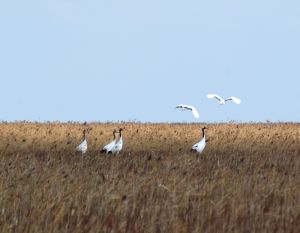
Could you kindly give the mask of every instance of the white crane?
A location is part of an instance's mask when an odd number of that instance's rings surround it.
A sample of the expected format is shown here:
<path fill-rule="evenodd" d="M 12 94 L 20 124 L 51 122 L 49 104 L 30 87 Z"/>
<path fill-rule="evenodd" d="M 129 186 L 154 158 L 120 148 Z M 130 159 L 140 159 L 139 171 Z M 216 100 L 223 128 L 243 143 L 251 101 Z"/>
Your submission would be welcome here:
<path fill-rule="evenodd" d="M 87 151 L 88 146 L 87 145 L 86 133 L 86 129 L 84 129 L 83 132 L 83 139 L 81 143 L 76 147 L 76 151 L 78 152 L 82 152 L 80 153 L 85 154 Z"/>
<path fill-rule="evenodd" d="M 215 94 L 208 94 L 207 97 L 209 99 L 214 99 L 218 100 L 218 101 L 220 105 L 224 105 L 227 103 L 225 102 L 231 101 L 235 102 L 233 103 L 240 104 L 241 102 L 242 101 L 238 98 L 233 96 L 226 99 L 222 99 L 219 95 Z"/>
<path fill-rule="evenodd" d="M 117 133 L 116 129 L 114 129 L 113 134 L 114 140 L 105 146 L 103 148 L 100 152 L 101 153 L 107 153 L 105 154 L 109 153 L 113 153 L 111 151 L 114 146 L 115 146 L 116 142 L 116 133 Z"/>
<path fill-rule="evenodd" d="M 121 128 L 119 129 L 119 133 L 120 137 L 119 140 L 113 147 L 111 151 L 113 154 L 119 154 L 123 147 L 123 137 L 122 133 L 123 129 Z"/>
<path fill-rule="evenodd" d="M 191 151 L 192 152 L 202 153 L 206 145 L 206 143 L 205 130 L 208 128 L 204 127 L 202 129 L 202 138 L 199 142 L 192 146 Z"/>
<path fill-rule="evenodd" d="M 182 110 L 187 110 L 192 111 L 193 114 L 195 118 L 199 118 L 199 114 L 195 107 L 188 105 L 181 104 L 175 107 Z"/>

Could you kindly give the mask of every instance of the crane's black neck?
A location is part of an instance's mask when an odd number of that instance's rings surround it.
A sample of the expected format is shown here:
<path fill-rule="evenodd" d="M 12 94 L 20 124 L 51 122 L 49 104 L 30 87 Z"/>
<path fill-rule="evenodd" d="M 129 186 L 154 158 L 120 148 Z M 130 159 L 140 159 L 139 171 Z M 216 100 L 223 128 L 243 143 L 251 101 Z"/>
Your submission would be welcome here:
<path fill-rule="evenodd" d="M 122 136 L 122 131 L 124 130 L 120 129 L 119 132 L 120 139 Z"/>
<path fill-rule="evenodd" d="M 202 128 L 202 137 L 205 137 L 205 128 Z"/>

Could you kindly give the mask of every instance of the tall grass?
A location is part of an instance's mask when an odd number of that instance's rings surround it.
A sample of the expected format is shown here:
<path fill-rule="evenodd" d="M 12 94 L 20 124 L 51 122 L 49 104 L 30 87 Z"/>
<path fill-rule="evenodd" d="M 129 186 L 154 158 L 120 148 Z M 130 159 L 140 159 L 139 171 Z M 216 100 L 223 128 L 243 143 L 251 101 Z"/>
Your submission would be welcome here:
<path fill-rule="evenodd" d="M 270 124 L 240 125 L 236 124 L 208 125 L 207 138 L 207 147 L 202 155 L 189 154 L 190 147 L 201 138 L 200 125 L 144 124 L 93 124 L 84 126 L 77 124 L 40 124 L 21 123 L 17 124 L 0 124 L 0 232 L 161 232 L 201 232 L 205 233 L 232 232 L 300 232 L 300 124 Z M 118 156 L 106 156 L 98 154 L 100 147 L 111 140 L 113 128 L 124 127 L 124 152 Z M 81 141 L 83 127 L 89 128 L 88 140 L 89 148 L 88 153 L 82 156 L 75 153 L 75 146 Z"/>

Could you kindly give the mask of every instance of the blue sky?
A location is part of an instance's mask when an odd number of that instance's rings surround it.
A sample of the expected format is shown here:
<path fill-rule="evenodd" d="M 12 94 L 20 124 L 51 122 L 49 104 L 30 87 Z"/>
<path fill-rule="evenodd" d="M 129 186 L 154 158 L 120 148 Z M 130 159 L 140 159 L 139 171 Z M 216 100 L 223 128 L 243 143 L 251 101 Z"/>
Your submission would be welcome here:
<path fill-rule="evenodd" d="M 210 1 L 188 0 L 114 0 L 110 1 L 92 0 L 23 0 L 0 1 L 0 79 L 1 83 L 0 102 L 1 109 L 0 120 L 12 121 L 16 120 L 107 121 L 131 120 L 161 122 L 194 121 L 191 113 L 176 111 L 174 107 L 180 103 L 193 105 L 200 111 L 200 121 L 224 121 L 233 120 L 246 122 L 251 121 L 300 121 L 300 104 L 298 98 L 300 87 L 300 1 L 256 0 L 249 1 L 235 0 L 214 0 Z M 233 95 L 240 97 L 244 102 L 239 106 L 233 104 L 222 106 L 204 96 L 209 93 L 218 93 L 225 97 Z"/>

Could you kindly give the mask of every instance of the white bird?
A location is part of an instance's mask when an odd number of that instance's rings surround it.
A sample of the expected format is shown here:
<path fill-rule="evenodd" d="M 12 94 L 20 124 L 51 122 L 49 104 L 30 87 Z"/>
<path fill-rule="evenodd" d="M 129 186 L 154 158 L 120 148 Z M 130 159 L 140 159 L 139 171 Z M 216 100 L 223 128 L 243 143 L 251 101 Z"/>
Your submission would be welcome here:
<path fill-rule="evenodd" d="M 192 146 L 191 151 L 192 152 L 202 153 L 206 145 L 206 143 L 205 130 L 208 128 L 204 127 L 202 129 L 202 138 L 199 142 Z"/>
<path fill-rule="evenodd" d="M 120 127 L 119 133 L 120 137 L 118 142 L 115 144 L 111 151 L 111 153 L 115 154 L 119 154 L 123 147 L 123 138 L 122 133 L 123 129 L 121 128 Z"/>
<path fill-rule="evenodd" d="M 80 153 L 85 154 L 87 151 L 87 144 L 86 133 L 86 129 L 84 129 L 83 132 L 83 141 L 76 147 L 76 151 L 78 152 L 82 152 Z"/>
<path fill-rule="evenodd" d="M 215 94 L 208 94 L 207 97 L 209 99 L 215 99 L 213 98 L 217 99 L 220 105 L 224 105 L 227 103 L 225 102 L 231 101 L 235 102 L 233 103 L 240 104 L 241 102 L 242 101 L 238 98 L 233 96 L 229 98 L 225 99 L 222 99 L 219 95 Z"/>
<path fill-rule="evenodd" d="M 175 107 L 182 110 L 188 110 L 192 111 L 193 114 L 195 118 L 199 118 L 199 114 L 195 107 L 189 105 L 185 105 L 181 104 Z"/>
<path fill-rule="evenodd" d="M 100 153 L 104 153 L 108 154 L 106 153 L 111 153 L 112 148 L 115 146 L 116 142 L 116 136 L 117 130 L 116 132 L 115 128 L 113 132 L 114 140 L 105 146 L 103 148 L 100 152 Z"/>

